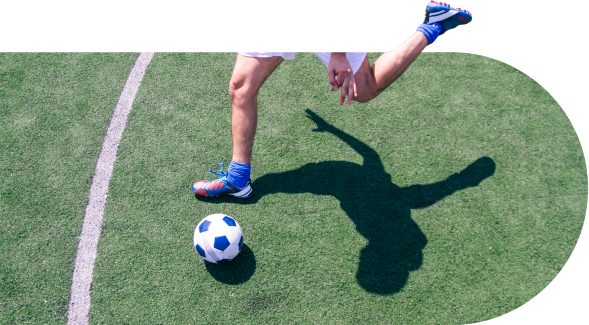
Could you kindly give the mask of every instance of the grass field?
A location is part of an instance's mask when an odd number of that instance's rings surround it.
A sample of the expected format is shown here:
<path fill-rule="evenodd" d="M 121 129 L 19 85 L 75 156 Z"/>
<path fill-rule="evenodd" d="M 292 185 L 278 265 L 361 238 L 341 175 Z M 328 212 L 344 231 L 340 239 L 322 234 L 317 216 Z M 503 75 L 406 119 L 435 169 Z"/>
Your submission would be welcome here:
<path fill-rule="evenodd" d="M 12 54 L 0 53 L 0 301 L 0 323 L 62 323 L 66 314 L 74 259 L 90 186 L 96 163 L 111 116 L 128 74 L 136 58 L 137 54 Z"/>
<path fill-rule="evenodd" d="M 338 106 L 338 94 L 329 92 L 325 67 L 311 54 L 298 54 L 295 61 L 285 61 L 260 90 L 258 130 L 252 164 L 253 198 L 198 199 L 188 190 L 192 182 L 214 176 L 207 171 L 231 160 L 229 80 L 236 54 L 214 53 L 156 53 L 139 89 L 120 147 L 111 182 L 93 279 L 90 323 L 182 323 L 215 324 L 219 323 L 450 324 L 474 323 L 503 315 L 529 301 L 550 283 L 565 264 L 579 237 L 587 206 L 587 169 L 579 141 L 569 120 L 550 94 L 526 75 L 500 62 L 476 55 L 424 53 L 394 85 L 370 103 Z M 93 173 L 110 117 L 137 54 L 0 54 L 0 278 L 0 323 L 65 323 L 73 264 Z M 202 217 L 220 212 L 236 217 L 244 231 L 244 249 L 235 260 L 222 266 L 205 263 L 192 248 L 193 229 Z"/>

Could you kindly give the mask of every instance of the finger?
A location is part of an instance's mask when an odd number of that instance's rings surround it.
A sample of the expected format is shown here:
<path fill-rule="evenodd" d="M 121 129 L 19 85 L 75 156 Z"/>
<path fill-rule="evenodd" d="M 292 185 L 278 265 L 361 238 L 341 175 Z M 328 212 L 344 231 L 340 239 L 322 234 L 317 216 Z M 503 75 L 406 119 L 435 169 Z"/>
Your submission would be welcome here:
<path fill-rule="evenodd" d="M 341 91 L 340 101 L 340 105 L 343 105 L 347 94 L 349 98 L 348 92 L 349 88 L 349 83 L 350 81 L 349 76 L 346 75 L 346 78 L 341 78 L 344 79 L 345 79 L 342 86 Z M 347 72 L 346 73 L 347 75 Z"/>
<path fill-rule="evenodd" d="M 347 78 L 345 71 L 344 71 L 336 74 L 336 82 L 339 87 L 342 87 L 343 84 Z"/>
<path fill-rule="evenodd" d="M 350 73 L 348 89 L 348 104 L 352 104 L 352 99 L 357 96 L 356 88 L 355 79 L 352 73 Z"/>
<path fill-rule="evenodd" d="M 335 77 L 335 71 L 333 70 L 329 70 L 328 73 L 329 83 L 332 85 L 331 90 L 332 91 L 337 90 L 337 85 Z"/>

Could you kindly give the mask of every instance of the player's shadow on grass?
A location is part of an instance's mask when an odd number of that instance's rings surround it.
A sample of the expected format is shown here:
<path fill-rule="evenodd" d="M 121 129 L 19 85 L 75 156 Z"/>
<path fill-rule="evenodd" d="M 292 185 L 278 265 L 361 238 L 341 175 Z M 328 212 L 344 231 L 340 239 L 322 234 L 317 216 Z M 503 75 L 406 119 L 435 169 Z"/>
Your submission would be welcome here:
<path fill-rule="evenodd" d="M 495 172 L 495 163 L 490 157 L 481 157 L 460 172 L 449 176 L 444 180 L 432 184 L 407 186 L 402 188 L 392 183 L 391 176 L 387 174 L 376 151 L 352 136 L 336 128 L 308 109 L 307 116 L 317 124 L 316 132 L 328 132 L 336 136 L 362 156 L 364 160 L 362 165 L 345 161 L 329 161 L 307 164 L 295 170 L 273 174 L 266 174 L 253 182 L 253 195 L 248 201 L 231 198 L 223 199 L 215 202 L 230 202 L 248 204 L 255 203 L 265 195 L 277 193 L 310 193 L 333 196 L 338 199 L 343 210 L 355 224 L 357 231 L 368 240 L 368 245 L 361 250 L 356 278 L 359 284 L 368 292 L 383 295 L 398 293 L 405 285 L 410 272 L 420 268 L 423 260 L 422 251 L 428 242 L 426 237 L 411 217 L 411 210 L 428 207 L 459 190 L 475 186 Z"/>

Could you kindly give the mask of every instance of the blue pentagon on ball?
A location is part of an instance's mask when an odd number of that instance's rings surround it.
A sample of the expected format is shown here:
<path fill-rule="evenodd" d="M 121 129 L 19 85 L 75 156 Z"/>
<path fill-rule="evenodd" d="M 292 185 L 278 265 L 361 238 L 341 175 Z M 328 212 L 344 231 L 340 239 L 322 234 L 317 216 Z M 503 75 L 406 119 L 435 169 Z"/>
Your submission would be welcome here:
<path fill-rule="evenodd" d="M 208 229 L 211 224 L 212 223 L 208 220 L 203 221 L 199 227 L 199 232 L 202 233 L 208 231 Z"/>
<path fill-rule="evenodd" d="M 223 220 L 228 226 L 232 226 L 235 227 L 236 225 L 236 224 L 235 220 L 228 216 L 225 216 L 223 219 Z"/>
<path fill-rule="evenodd" d="M 222 251 L 224 251 L 230 244 L 229 240 L 224 236 L 220 237 L 216 237 L 214 241 L 214 247 L 219 250 Z"/>
<path fill-rule="evenodd" d="M 195 246 L 196 250 L 201 257 L 205 258 L 206 256 L 204 249 L 198 244 Z"/>

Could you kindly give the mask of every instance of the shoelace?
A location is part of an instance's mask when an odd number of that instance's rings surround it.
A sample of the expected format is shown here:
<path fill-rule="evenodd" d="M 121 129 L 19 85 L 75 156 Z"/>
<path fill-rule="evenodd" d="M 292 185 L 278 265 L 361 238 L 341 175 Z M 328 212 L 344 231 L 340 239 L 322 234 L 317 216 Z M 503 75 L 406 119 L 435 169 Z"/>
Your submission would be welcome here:
<path fill-rule="evenodd" d="M 218 171 L 216 172 L 210 169 L 209 170 L 210 172 L 222 177 L 229 175 L 227 173 L 223 171 L 224 167 L 224 162 L 223 162 L 218 165 Z"/>

